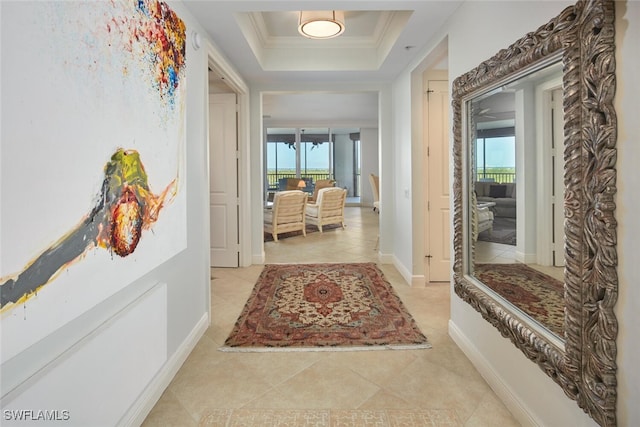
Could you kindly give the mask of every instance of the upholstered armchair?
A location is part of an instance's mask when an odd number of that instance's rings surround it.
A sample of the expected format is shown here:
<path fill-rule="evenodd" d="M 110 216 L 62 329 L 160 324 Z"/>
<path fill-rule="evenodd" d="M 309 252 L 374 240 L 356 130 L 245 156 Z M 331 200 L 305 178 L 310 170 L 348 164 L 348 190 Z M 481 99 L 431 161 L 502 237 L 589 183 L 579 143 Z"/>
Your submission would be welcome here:
<path fill-rule="evenodd" d="M 335 186 L 335 180 L 329 179 L 322 179 L 324 180 L 320 180 L 316 181 L 313 194 L 308 200 L 308 203 L 315 203 L 317 199 L 319 191 L 323 188 L 331 187 Z"/>
<path fill-rule="evenodd" d="M 477 232 L 475 236 L 476 240 L 478 234 L 484 231 L 489 231 L 490 234 L 493 228 L 494 215 L 487 206 L 477 206 Z"/>
<path fill-rule="evenodd" d="M 347 190 L 337 187 L 327 187 L 319 190 L 316 202 L 307 204 L 305 210 L 306 222 L 317 226 L 320 232 L 323 231 L 322 226 L 330 224 L 341 224 L 343 228 L 345 227 L 344 218 L 344 210 L 346 199 Z"/>
<path fill-rule="evenodd" d="M 493 229 L 494 214 L 486 204 L 478 203 L 475 192 L 472 192 L 472 200 L 473 208 L 471 212 L 472 218 L 472 233 L 473 241 L 477 241 L 479 233 L 488 230 L 490 234 Z"/>
<path fill-rule="evenodd" d="M 281 233 L 301 230 L 306 237 L 305 208 L 308 194 L 299 190 L 291 190 L 289 191 L 283 191 L 275 193 L 273 203 L 270 208 L 265 209 L 264 216 L 264 230 L 272 234 L 274 242 L 278 242 L 278 234 Z"/>

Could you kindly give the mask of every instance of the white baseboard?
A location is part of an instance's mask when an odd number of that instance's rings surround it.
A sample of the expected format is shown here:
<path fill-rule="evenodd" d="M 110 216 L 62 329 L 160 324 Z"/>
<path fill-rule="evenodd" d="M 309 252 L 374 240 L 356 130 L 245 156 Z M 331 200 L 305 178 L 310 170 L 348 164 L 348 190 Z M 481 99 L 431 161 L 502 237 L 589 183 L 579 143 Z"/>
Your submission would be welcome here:
<path fill-rule="evenodd" d="M 254 265 L 256 264 L 261 265 L 265 263 L 265 261 L 266 257 L 264 251 L 263 251 L 261 255 L 252 254 L 252 264 Z"/>
<path fill-rule="evenodd" d="M 187 337 L 150 383 L 146 389 L 132 405 L 122 418 L 118 424 L 120 426 L 140 426 L 144 421 L 187 358 L 198 342 L 204 334 L 210 323 L 209 314 L 205 313 L 198 322 Z"/>
<path fill-rule="evenodd" d="M 401 263 L 395 255 L 393 257 L 393 264 L 409 286 L 411 286 L 412 282 L 412 275 L 410 271 Z"/>
<path fill-rule="evenodd" d="M 449 319 L 448 330 L 450 336 L 471 362 L 492 389 L 516 419 L 525 427 L 537 427 L 541 425 L 534 417 L 522 400 L 512 393 L 511 389 L 507 385 L 489 362 L 476 348 L 453 322 Z"/>

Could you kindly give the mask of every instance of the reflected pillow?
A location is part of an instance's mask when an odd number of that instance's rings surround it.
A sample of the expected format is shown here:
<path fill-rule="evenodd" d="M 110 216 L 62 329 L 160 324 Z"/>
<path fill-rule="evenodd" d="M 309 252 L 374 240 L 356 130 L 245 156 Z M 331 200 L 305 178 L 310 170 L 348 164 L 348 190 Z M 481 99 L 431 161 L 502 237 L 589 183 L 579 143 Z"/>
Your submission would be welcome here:
<path fill-rule="evenodd" d="M 491 185 L 490 188 L 489 197 L 496 198 L 505 198 L 506 196 L 506 185 Z"/>

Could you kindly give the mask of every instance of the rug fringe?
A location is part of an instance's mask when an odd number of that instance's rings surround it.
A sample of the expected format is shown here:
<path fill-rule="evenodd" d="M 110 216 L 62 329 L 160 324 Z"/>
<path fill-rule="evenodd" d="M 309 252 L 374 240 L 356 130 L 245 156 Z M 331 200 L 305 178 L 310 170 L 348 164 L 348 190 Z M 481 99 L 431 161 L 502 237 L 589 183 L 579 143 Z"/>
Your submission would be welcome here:
<path fill-rule="evenodd" d="M 429 343 L 423 343 L 425 344 L 374 346 L 335 347 L 237 347 L 221 346 L 218 350 L 222 352 L 284 352 L 326 352 L 330 351 L 334 352 L 349 351 L 371 351 L 394 350 L 414 350 L 431 349 L 432 345 Z"/>

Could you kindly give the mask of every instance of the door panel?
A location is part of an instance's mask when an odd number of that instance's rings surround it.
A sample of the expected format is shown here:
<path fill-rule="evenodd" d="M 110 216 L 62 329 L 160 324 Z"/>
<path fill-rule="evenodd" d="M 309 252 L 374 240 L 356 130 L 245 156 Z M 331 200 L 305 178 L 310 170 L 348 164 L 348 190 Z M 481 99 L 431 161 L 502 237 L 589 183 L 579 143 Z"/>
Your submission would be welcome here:
<path fill-rule="evenodd" d="M 237 158 L 237 127 L 236 94 L 211 94 L 210 99 L 209 111 L 210 183 L 210 249 L 211 265 L 215 267 L 238 267 L 239 259 L 238 227 Z"/>
<path fill-rule="evenodd" d="M 449 107 L 448 82 L 444 80 L 427 80 L 427 118 L 426 123 L 427 141 L 427 206 L 426 245 L 427 255 L 425 269 L 426 280 L 430 282 L 449 281 L 451 269 L 450 264 L 450 245 L 449 178 L 449 142 L 448 125 Z"/>

